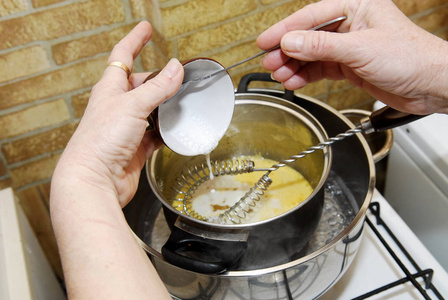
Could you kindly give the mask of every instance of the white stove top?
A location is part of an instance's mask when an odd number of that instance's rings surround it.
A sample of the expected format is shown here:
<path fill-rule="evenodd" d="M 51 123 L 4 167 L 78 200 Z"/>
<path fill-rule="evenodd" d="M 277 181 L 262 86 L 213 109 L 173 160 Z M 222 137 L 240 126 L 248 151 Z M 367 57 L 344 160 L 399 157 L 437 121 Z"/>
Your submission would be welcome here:
<path fill-rule="evenodd" d="M 353 299 L 371 291 L 406 277 L 405 273 L 401 269 L 366 222 L 363 240 L 358 251 L 357 256 L 342 278 L 325 294 L 320 299 L 324 300 L 347 299 Z M 380 203 L 380 216 L 402 244 L 422 270 L 429 269 L 434 270 L 432 283 L 444 298 L 448 298 L 448 274 L 434 258 L 378 191 L 375 191 L 372 201 Z M 408 282 L 373 296 L 367 299 L 425 299 L 412 283 Z M 412 275 L 418 272 L 396 245 L 382 226 L 376 224 L 376 217 L 368 210 L 367 216 L 375 226 Z M 426 290 L 430 299 L 439 299 L 431 290 Z M 423 278 L 416 279 L 424 288 Z"/>

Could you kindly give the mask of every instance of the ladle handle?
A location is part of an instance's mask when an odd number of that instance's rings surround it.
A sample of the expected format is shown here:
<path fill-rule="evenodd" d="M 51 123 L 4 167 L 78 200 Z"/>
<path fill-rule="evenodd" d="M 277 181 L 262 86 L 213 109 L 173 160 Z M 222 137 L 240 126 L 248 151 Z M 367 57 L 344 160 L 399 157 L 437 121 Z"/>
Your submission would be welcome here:
<path fill-rule="evenodd" d="M 368 117 L 364 118 L 360 121 L 362 129 L 366 134 L 379 131 L 383 131 L 404 125 L 417 120 L 426 116 L 427 115 L 417 115 L 405 113 L 392 108 L 388 106 L 386 106 L 374 112 Z"/>

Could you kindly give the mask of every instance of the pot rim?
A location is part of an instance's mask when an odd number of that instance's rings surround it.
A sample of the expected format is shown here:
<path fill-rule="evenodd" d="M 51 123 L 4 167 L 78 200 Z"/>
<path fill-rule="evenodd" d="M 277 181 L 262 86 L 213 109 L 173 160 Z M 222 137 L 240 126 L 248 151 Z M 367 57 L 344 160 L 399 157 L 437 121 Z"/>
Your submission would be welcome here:
<path fill-rule="evenodd" d="M 367 142 L 360 132 L 356 134 L 367 155 L 367 160 L 370 172 L 369 180 L 369 184 L 364 201 L 354 218 L 346 228 L 337 236 L 331 241 L 319 249 L 300 258 L 286 263 L 271 267 L 253 270 L 239 271 L 230 271 L 220 274 L 205 274 L 208 276 L 229 278 L 233 277 L 256 276 L 282 271 L 312 260 L 333 248 L 338 244 L 342 242 L 343 238 L 349 235 L 352 231 L 360 222 L 364 222 L 367 210 L 371 201 L 375 187 L 375 166 L 370 148 Z M 337 116 L 351 128 L 355 127 L 351 121 L 337 110 L 327 104 L 308 96 L 295 92 L 295 96 L 306 100 L 323 107 Z M 157 258 L 166 263 L 161 253 L 152 248 L 145 243 L 131 230 L 140 246 L 147 252 L 155 258 Z M 249 93 L 236 94 L 236 98 L 239 95 L 243 95 L 247 96 L 254 95 L 258 96 L 262 93 L 268 92 L 279 93 L 283 91 L 266 89 L 251 89 Z M 170 264 L 172 267 L 181 269 L 184 272 L 190 272 L 196 274 L 195 272 L 180 268 Z M 265 93 L 260 95 L 267 96 Z"/>
<path fill-rule="evenodd" d="M 324 156 L 324 164 L 321 176 L 318 183 L 309 196 L 305 200 L 295 207 L 281 214 L 268 219 L 252 223 L 244 224 L 219 224 L 196 219 L 192 217 L 180 214 L 177 210 L 168 203 L 155 187 L 150 175 L 151 171 L 149 167 L 150 162 L 154 157 L 155 151 L 151 158 L 146 161 L 146 175 L 151 189 L 164 206 L 174 213 L 184 221 L 190 223 L 197 224 L 197 226 L 205 226 L 214 230 L 223 230 L 227 231 L 238 230 L 250 230 L 255 227 L 274 221 L 294 212 L 302 207 L 307 203 L 312 200 L 323 187 L 330 173 L 332 160 L 332 151 L 331 147 L 326 147 L 321 150 Z M 278 97 L 267 95 L 247 93 L 235 94 L 235 106 L 247 104 L 260 104 L 271 107 L 276 107 L 297 116 L 299 120 L 306 124 L 309 128 L 314 129 L 314 133 L 321 143 L 328 138 L 326 131 L 317 119 L 307 111 L 301 107 L 284 99 Z"/>

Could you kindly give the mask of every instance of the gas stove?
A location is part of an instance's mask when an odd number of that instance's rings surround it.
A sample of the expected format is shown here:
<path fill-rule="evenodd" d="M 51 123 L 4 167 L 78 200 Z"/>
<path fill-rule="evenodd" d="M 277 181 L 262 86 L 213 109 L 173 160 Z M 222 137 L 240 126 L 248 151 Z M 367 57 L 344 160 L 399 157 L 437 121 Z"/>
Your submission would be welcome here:
<path fill-rule="evenodd" d="M 346 272 L 334 286 L 319 299 L 327 300 L 344 299 L 441 299 L 448 298 L 448 273 L 441 266 L 389 204 L 385 198 L 376 190 L 367 214 L 366 224 L 363 239 L 356 258 Z"/>

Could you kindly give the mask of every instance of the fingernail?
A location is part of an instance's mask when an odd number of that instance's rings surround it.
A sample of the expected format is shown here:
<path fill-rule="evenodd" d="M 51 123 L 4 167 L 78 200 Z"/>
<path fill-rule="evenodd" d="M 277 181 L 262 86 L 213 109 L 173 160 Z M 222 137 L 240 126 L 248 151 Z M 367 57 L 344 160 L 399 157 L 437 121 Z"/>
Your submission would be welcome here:
<path fill-rule="evenodd" d="M 282 40 L 281 44 L 281 48 L 289 52 L 298 52 L 302 51 L 304 40 L 304 36 L 301 34 L 288 34 L 290 35 L 284 37 Z"/>
<path fill-rule="evenodd" d="M 163 69 L 160 73 L 170 78 L 174 78 L 179 71 L 181 67 L 181 66 L 179 62 L 176 58 L 172 58 L 168 63 Z"/>

